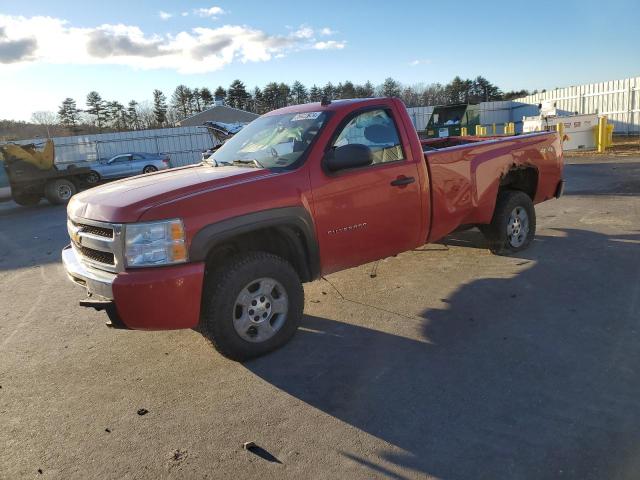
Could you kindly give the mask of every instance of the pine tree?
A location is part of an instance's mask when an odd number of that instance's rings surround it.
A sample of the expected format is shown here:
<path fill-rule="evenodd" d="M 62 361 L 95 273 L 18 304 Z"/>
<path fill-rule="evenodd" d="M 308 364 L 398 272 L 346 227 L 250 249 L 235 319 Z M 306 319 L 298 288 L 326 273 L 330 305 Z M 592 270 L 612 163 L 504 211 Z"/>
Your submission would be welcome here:
<path fill-rule="evenodd" d="M 166 123 L 167 117 L 166 118 L 168 108 L 166 102 L 166 98 L 162 91 L 155 89 L 153 92 L 153 110 L 155 122 L 157 126 L 162 126 Z"/>
<path fill-rule="evenodd" d="M 58 115 L 60 119 L 60 123 L 64 126 L 68 128 L 74 129 L 79 122 L 79 116 L 80 112 L 77 107 L 75 100 L 69 97 L 62 102 L 62 103 L 58 111 Z"/>
<path fill-rule="evenodd" d="M 97 91 L 91 91 L 87 96 L 86 103 L 89 108 L 85 111 L 90 114 L 93 115 L 95 124 L 98 129 L 102 129 L 107 120 L 107 111 L 105 103 Z"/>
<path fill-rule="evenodd" d="M 324 86 L 323 91 L 323 95 L 327 97 L 330 100 L 336 98 L 335 96 L 336 92 L 335 86 L 330 82 L 329 82 Z"/>
<path fill-rule="evenodd" d="M 289 86 L 282 82 L 278 86 L 278 97 L 277 108 L 280 108 L 288 106 L 290 100 L 290 96 L 291 90 Z"/>
<path fill-rule="evenodd" d="M 397 81 L 390 77 L 388 77 L 384 82 L 382 86 L 382 92 L 383 96 L 388 97 L 400 97 L 401 93 L 401 86 Z"/>
<path fill-rule="evenodd" d="M 193 93 L 187 86 L 183 85 L 178 85 L 174 91 L 171 98 L 171 106 L 174 111 L 183 119 L 187 117 L 191 114 L 191 104 Z"/>
<path fill-rule="evenodd" d="M 220 100 L 224 101 L 226 97 L 227 93 L 225 89 L 221 86 L 218 86 L 214 93 L 214 96 L 215 100 Z"/>
<path fill-rule="evenodd" d="M 314 84 L 309 91 L 309 98 L 310 102 L 317 102 L 321 101 L 322 97 L 322 91 L 318 86 Z"/>
<path fill-rule="evenodd" d="M 210 90 L 206 87 L 202 87 L 200 90 L 200 98 L 202 102 L 202 110 L 210 108 L 213 104 L 214 100 L 214 98 Z"/>
<path fill-rule="evenodd" d="M 353 82 L 346 80 L 342 86 L 341 91 L 341 98 L 347 99 L 356 98 L 356 93 L 354 84 L 352 83 Z"/>
<path fill-rule="evenodd" d="M 246 105 L 249 95 L 244 84 L 239 79 L 235 79 L 231 84 L 227 92 L 227 96 L 226 103 L 230 106 L 234 108 L 242 109 L 246 108 Z"/>
<path fill-rule="evenodd" d="M 198 113 L 203 110 L 202 105 L 201 91 L 198 87 L 192 90 L 190 99 L 191 113 L 193 114 L 194 112 Z"/>
<path fill-rule="evenodd" d="M 131 100 L 128 105 L 127 112 L 127 124 L 129 129 L 135 130 L 140 129 L 140 122 L 139 118 L 138 109 L 139 105 L 135 100 Z"/>
<path fill-rule="evenodd" d="M 118 130 L 122 130 L 126 129 L 127 123 L 126 111 L 124 107 L 120 102 L 116 101 L 106 102 L 106 114 L 107 120 L 112 128 Z"/>
<path fill-rule="evenodd" d="M 262 114 L 267 112 L 264 106 L 264 100 L 262 91 L 259 87 L 255 87 L 253 95 L 253 104 L 252 109 L 253 113 Z"/>
<path fill-rule="evenodd" d="M 300 81 L 295 81 L 291 88 L 291 94 L 293 103 L 298 104 L 302 104 L 308 102 L 308 93 L 306 88 Z"/>

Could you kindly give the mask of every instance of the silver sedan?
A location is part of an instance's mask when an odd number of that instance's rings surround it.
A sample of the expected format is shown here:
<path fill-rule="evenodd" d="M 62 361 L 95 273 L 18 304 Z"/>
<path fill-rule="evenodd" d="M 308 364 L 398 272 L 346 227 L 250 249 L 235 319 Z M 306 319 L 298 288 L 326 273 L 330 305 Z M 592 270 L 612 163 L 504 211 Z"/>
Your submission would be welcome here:
<path fill-rule="evenodd" d="M 114 156 L 108 159 L 94 162 L 89 165 L 91 171 L 86 178 L 87 183 L 92 184 L 96 184 L 102 180 L 106 180 L 127 177 L 141 174 L 154 172 L 160 170 L 171 168 L 170 158 L 165 154 L 139 153 L 122 153 Z"/>

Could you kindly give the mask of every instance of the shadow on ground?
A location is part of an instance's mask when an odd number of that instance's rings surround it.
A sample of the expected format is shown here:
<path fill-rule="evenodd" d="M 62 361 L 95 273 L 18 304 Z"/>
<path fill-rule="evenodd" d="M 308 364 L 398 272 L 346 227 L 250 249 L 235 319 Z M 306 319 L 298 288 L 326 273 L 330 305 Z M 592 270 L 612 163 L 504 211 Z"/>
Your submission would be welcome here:
<path fill-rule="evenodd" d="M 597 195 L 634 196 L 640 195 L 640 163 L 634 162 L 607 162 L 603 163 L 586 163 L 565 165 L 565 175 L 568 179 L 564 195 Z"/>
<path fill-rule="evenodd" d="M 612 237 L 582 230 L 558 230 L 555 236 L 539 236 L 530 250 L 519 256 L 532 266 L 511 278 L 483 278 L 464 285 L 447 300 L 448 309 L 428 309 L 423 312 L 423 339 L 414 340 L 332 320 L 307 316 L 295 340 L 278 352 L 244 365 L 254 374 L 304 402 L 398 448 L 378 451 L 376 456 L 359 457 L 352 452 L 340 453 L 378 474 L 401 479 L 394 466 L 442 478 L 471 479 L 640 478 L 640 396 L 638 322 L 640 315 L 640 235 Z M 397 322 L 413 321 L 395 316 Z M 457 235 L 468 239 L 472 232 Z"/>
<path fill-rule="evenodd" d="M 59 262 L 61 249 L 69 243 L 66 225 L 66 206 L 53 206 L 43 201 L 39 205 L 32 207 L 22 207 L 10 202 L 0 204 L 0 271 L 10 270 Z"/>

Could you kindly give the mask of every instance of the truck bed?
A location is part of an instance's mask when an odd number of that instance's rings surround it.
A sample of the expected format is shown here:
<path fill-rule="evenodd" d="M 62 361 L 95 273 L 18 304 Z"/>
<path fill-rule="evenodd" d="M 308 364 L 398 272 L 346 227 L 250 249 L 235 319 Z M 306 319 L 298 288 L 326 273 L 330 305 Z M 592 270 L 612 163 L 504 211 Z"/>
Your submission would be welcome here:
<path fill-rule="evenodd" d="M 427 167 L 431 181 L 431 202 L 432 208 L 431 229 L 428 240 L 435 241 L 448 234 L 460 225 L 467 224 L 485 224 L 490 222 L 501 180 L 511 168 L 534 168 L 537 172 L 537 186 L 535 190 L 534 204 L 554 197 L 557 186 L 558 170 L 562 168 L 562 151 L 559 135 L 555 132 L 543 132 L 533 134 L 504 137 L 448 137 L 421 141 Z"/>

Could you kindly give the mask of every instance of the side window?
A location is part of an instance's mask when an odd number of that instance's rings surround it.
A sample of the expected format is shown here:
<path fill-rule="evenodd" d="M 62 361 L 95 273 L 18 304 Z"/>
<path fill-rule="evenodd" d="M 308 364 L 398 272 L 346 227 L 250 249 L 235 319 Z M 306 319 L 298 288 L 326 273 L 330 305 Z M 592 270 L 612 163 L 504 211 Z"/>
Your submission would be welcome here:
<path fill-rule="evenodd" d="M 368 146 L 372 151 L 375 164 L 404 160 L 405 157 L 396 127 L 390 115 L 384 109 L 378 109 L 365 112 L 354 117 L 344 128 L 335 141 L 332 147 L 338 147 L 349 144 L 359 144 Z"/>
<path fill-rule="evenodd" d="M 134 154 L 133 156 L 133 160 L 136 161 L 140 161 L 144 160 L 144 157 L 142 155 Z"/>

